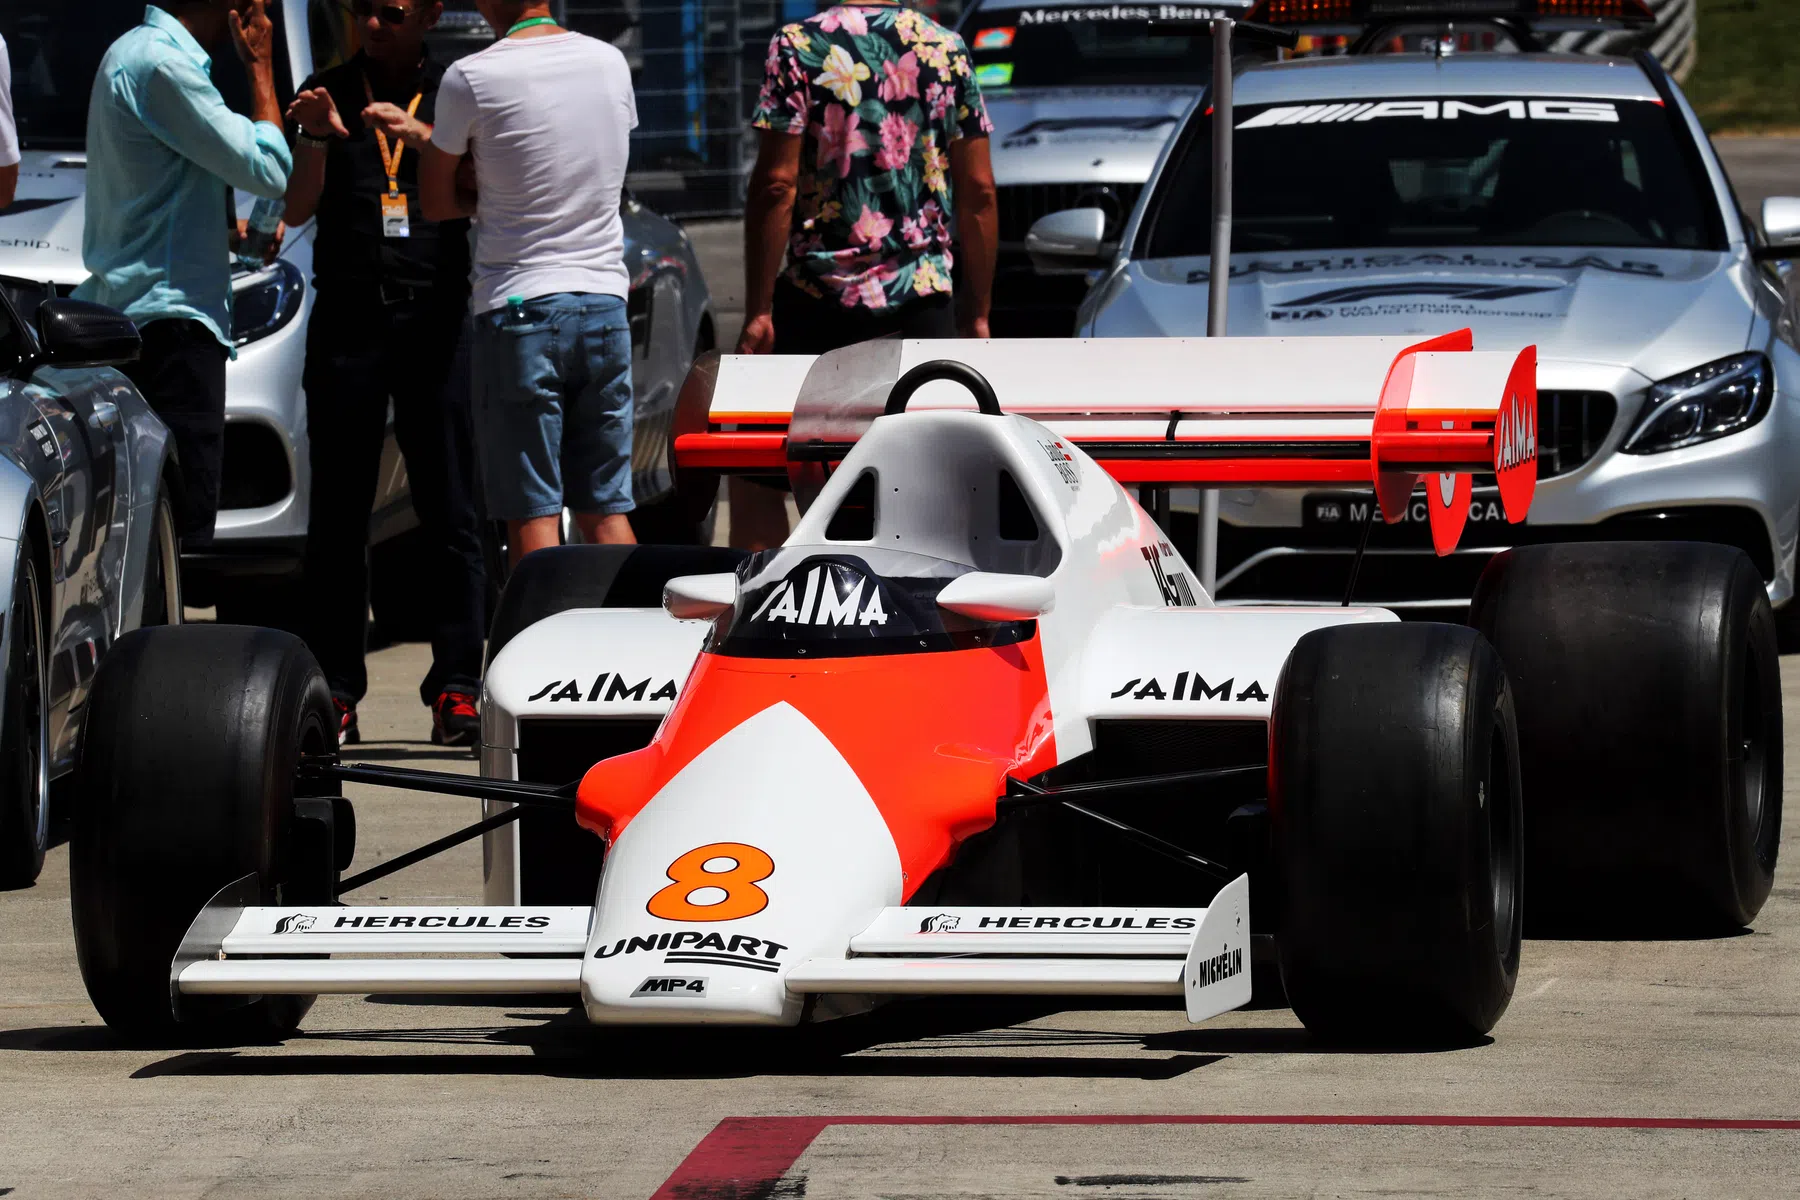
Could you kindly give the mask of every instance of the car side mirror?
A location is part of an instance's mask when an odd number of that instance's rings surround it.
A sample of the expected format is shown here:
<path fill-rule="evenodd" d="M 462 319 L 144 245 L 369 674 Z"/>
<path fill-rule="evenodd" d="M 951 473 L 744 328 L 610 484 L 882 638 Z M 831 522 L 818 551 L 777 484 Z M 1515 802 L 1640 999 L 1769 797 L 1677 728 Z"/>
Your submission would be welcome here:
<path fill-rule="evenodd" d="M 1800 258 L 1800 198 L 1777 196 L 1765 199 L 1761 212 L 1763 232 L 1766 244 L 1755 248 L 1754 257 L 1760 261 L 1781 261 Z"/>
<path fill-rule="evenodd" d="M 1108 216 L 1102 209 L 1090 207 L 1053 212 L 1040 218 L 1028 229 L 1025 241 L 1026 250 L 1036 272 L 1043 275 L 1080 274 L 1107 267 L 1116 248 L 1103 241 Z"/>
<path fill-rule="evenodd" d="M 735 574 L 727 572 L 711 574 L 674 577 L 664 585 L 662 606 L 673 616 L 679 619 L 711 620 L 730 610 L 736 602 L 738 593 L 738 580 Z"/>
<path fill-rule="evenodd" d="M 1018 621 L 1034 619 L 1052 611 L 1055 599 L 1054 587 L 1044 577 L 975 571 L 956 577 L 939 592 L 937 602 L 940 607 L 977 620 L 994 621 Z"/>
<path fill-rule="evenodd" d="M 99 366 L 129 363 L 138 359 L 141 347 L 141 338 L 135 323 L 120 311 L 100 304 L 69 298 L 44 300 L 38 307 L 37 324 L 43 363 L 61 366 Z"/>

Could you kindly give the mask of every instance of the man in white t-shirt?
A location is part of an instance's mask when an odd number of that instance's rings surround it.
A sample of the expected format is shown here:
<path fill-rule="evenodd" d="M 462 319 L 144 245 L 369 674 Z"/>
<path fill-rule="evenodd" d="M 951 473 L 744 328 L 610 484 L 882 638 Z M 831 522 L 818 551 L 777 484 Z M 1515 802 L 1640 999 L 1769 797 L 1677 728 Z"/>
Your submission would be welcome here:
<path fill-rule="evenodd" d="M 0 36 L 0 209 L 6 209 L 13 201 L 17 184 L 21 154 L 13 111 L 10 62 L 4 38 Z"/>
<path fill-rule="evenodd" d="M 489 515 L 507 521 L 512 559 L 557 543 L 565 505 L 588 542 L 631 543 L 632 392 L 621 196 L 636 111 L 628 64 L 615 46 L 557 27 L 546 0 L 476 0 L 482 15 L 501 37 L 493 46 L 450 65 L 440 84 L 431 143 L 419 165 L 421 210 L 427 221 L 475 217 L 472 280 L 475 433 Z M 473 159 L 473 175 L 459 168 L 466 154 Z"/>

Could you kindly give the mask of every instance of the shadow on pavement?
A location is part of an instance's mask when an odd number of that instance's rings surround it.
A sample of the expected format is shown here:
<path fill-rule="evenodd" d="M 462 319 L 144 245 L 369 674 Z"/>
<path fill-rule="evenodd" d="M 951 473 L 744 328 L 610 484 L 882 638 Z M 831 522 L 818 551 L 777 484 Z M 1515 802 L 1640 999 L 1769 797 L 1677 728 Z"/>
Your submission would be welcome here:
<path fill-rule="evenodd" d="M 1018 1027 L 1070 1006 L 1046 998 L 1040 1003 L 896 1004 L 874 1013 L 793 1029 L 769 1030 L 605 1028 L 593 1027 L 578 1010 L 554 1013 L 508 1012 L 507 1017 L 541 1024 L 304 1032 L 273 1051 L 243 1053 L 229 1049 L 185 1049 L 133 1071 L 134 1080 L 170 1076 L 452 1075 L 456 1074 L 635 1079 L 686 1079 L 796 1076 L 931 1078 L 1065 1078 L 1170 1079 L 1221 1061 L 1221 1053 L 1169 1052 L 1142 1035 L 1098 1030 Z M 118 1044 L 102 1038 L 53 1047 L 48 1036 L 29 1048 L 106 1049 Z M 1126 1050 L 1122 1055 L 1088 1053 L 1107 1046 Z M 422 1052 L 426 1046 L 450 1048 L 448 1052 Z M 530 1054 L 506 1053 L 520 1047 Z"/>

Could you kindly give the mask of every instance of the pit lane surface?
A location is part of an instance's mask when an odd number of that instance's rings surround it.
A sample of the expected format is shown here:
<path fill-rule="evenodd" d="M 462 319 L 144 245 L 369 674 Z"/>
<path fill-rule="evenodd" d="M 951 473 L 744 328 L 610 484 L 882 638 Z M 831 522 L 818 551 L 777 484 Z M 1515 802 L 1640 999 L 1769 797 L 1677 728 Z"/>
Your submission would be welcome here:
<path fill-rule="evenodd" d="M 0 895 L 0 1196 L 370 1196 L 823 1197 L 1427 1195 L 1791 1195 L 1800 1165 L 1800 1129 L 1766 1126 L 1800 1117 L 1800 851 L 1790 814 L 1777 889 L 1751 933 L 1683 942 L 1527 942 L 1518 993 L 1489 1045 L 1433 1054 L 1319 1052 L 1285 1009 L 1237 1012 L 1198 1028 L 1167 1006 L 929 1001 L 897 1004 L 866 1019 L 762 1036 L 596 1031 L 567 1010 L 522 999 L 485 1008 L 390 997 L 320 999 L 299 1035 L 282 1045 L 228 1049 L 121 1049 L 99 1025 L 85 998 L 71 945 L 66 847 L 56 849 L 37 888 Z M 413 697 L 426 654 L 412 645 L 373 655 L 362 760 L 470 770 L 473 765 L 425 745 L 426 714 Z M 360 869 L 473 819 L 475 802 L 356 787 Z M 479 851 L 469 845 L 376 884 L 357 899 L 430 903 L 479 899 Z M 836 1117 L 1049 1115 L 1088 1124 L 839 1124 Z M 1323 1118 L 1345 1123 L 1216 1124 L 1092 1123 L 1151 1114 Z M 1748 1119 L 1762 1128 L 1615 1127 L 1592 1118 Z M 1800 730 L 1800 656 L 1783 660 L 1789 730 Z M 1380 1116 L 1478 1118 L 1461 1124 L 1370 1124 Z M 1575 1118 L 1546 1125 L 1492 1124 L 1486 1117 Z M 1800 795 L 1795 753 L 1789 751 L 1788 795 Z M 815 1118 L 727 1125 L 728 1117 Z"/>

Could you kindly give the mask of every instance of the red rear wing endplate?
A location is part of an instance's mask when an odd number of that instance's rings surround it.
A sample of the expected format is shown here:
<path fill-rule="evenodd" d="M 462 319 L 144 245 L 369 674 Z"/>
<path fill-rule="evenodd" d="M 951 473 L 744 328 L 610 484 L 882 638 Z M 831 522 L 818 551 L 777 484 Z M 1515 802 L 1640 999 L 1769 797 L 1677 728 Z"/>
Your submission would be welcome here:
<path fill-rule="evenodd" d="M 991 381 L 1005 411 L 1038 421 L 1080 448 L 1120 483 L 1240 487 L 1376 487 L 1385 520 L 1396 523 L 1419 480 L 1425 480 L 1434 542 L 1441 554 L 1454 548 L 1466 517 L 1473 473 L 1494 473 L 1508 521 L 1521 522 L 1529 509 L 1536 475 L 1536 347 L 1512 353 L 1474 351 L 1471 331 L 1463 330 L 1423 341 L 1390 338 L 1068 339 L 868 343 L 815 358 L 706 357 L 696 364 L 677 405 L 675 455 L 680 472 L 779 475 L 834 465 L 850 452 L 903 369 L 936 357 L 968 362 Z M 951 383 L 922 387 L 908 411 L 970 407 L 969 398 Z"/>

